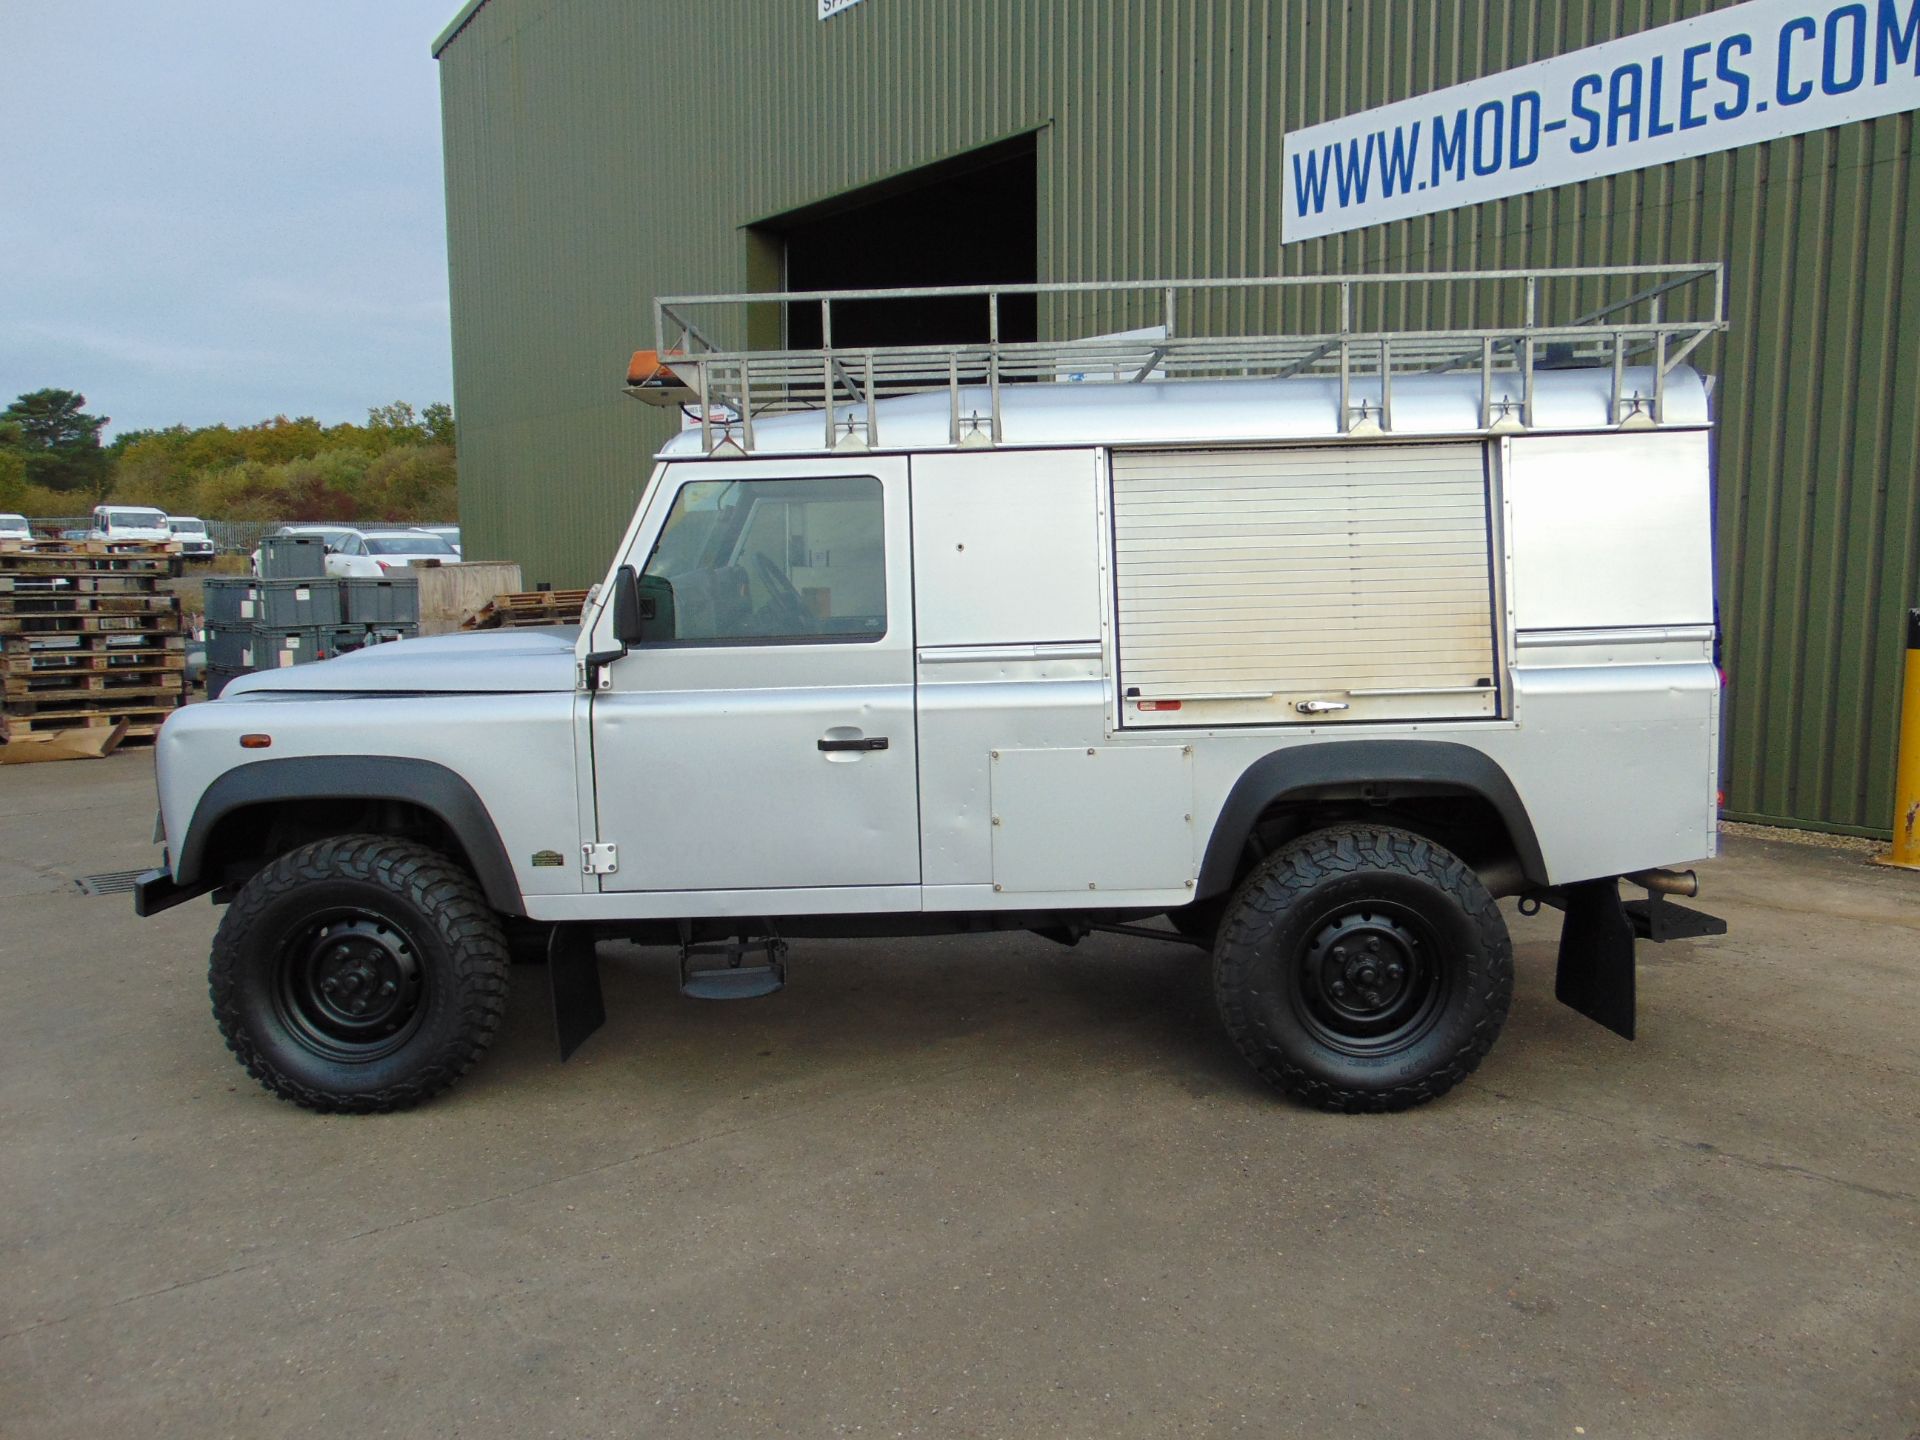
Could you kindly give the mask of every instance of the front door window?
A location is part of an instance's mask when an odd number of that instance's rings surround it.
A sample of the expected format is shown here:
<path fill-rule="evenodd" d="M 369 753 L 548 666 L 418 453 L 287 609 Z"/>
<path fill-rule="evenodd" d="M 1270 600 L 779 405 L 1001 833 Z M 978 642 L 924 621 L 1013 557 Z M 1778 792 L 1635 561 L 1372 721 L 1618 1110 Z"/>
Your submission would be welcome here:
<path fill-rule="evenodd" d="M 683 486 L 645 568 L 642 586 L 670 593 L 673 623 L 671 644 L 853 642 L 880 640 L 887 630 L 883 492 L 879 479 L 861 476 L 814 479 L 699 481 Z"/>

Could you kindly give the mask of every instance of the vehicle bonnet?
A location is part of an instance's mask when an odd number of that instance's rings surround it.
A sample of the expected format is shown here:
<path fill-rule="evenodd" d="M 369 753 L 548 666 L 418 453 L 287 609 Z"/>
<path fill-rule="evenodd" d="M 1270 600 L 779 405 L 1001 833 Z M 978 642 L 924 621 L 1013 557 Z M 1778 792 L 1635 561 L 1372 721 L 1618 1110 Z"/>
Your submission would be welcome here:
<path fill-rule="evenodd" d="M 577 627 L 556 626 L 500 631 L 459 633 L 376 644 L 330 660 L 258 672 L 239 677 L 228 685 L 221 699 L 299 694 L 443 694 L 512 693 L 569 691 L 575 688 Z"/>

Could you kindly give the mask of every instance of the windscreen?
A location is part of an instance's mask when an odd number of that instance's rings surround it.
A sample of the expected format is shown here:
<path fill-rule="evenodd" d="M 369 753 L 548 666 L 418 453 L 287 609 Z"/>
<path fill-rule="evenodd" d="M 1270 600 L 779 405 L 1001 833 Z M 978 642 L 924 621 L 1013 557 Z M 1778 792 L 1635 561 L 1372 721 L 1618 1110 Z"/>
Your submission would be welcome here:
<path fill-rule="evenodd" d="M 168 523 L 170 528 L 174 533 L 183 534 L 203 535 L 207 532 L 204 523 L 196 519 L 171 519 Z"/>
<path fill-rule="evenodd" d="M 109 512 L 109 524 L 114 527 L 163 529 L 167 528 L 167 521 L 164 513 L 156 510 L 114 510 Z"/>

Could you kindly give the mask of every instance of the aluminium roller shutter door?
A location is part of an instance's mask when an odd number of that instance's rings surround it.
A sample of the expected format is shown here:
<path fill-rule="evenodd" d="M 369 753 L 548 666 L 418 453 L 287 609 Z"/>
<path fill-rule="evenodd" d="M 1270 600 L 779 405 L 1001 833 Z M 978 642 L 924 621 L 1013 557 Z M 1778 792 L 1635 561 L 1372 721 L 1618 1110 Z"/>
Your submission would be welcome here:
<path fill-rule="evenodd" d="M 1117 643 L 1125 725 L 1321 723 L 1485 717 L 1499 713 L 1486 447 L 1471 443 L 1423 445 L 1346 444 L 1333 447 L 1114 452 L 1111 463 L 1118 621 Z"/>

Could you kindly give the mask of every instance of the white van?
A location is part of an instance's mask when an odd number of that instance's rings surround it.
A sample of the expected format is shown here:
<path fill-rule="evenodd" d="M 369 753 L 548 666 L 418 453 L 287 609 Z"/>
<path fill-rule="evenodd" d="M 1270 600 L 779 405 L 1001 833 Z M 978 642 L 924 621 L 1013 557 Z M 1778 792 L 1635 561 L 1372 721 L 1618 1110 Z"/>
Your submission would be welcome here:
<path fill-rule="evenodd" d="M 580 625 L 419 638 L 235 680 L 217 701 L 176 711 L 156 747 L 167 859 L 134 887 L 142 915 L 206 893 L 230 905 L 209 963 L 214 1007 L 230 1049 L 269 1090 L 316 1110 L 390 1111 L 443 1090 L 486 1051 L 505 1011 L 510 944 L 544 941 L 555 1032 L 564 1055 L 603 1020 L 595 946 L 604 938 L 668 947 L 688 997 L 741 1000 L 781 989 L 793 939 L 949 935 L 1028 930 L 1064 944 L 1116 933 L 1210 962 L 1222 1025 L 1256 1072 L 1279 1090 L 1331 1111 L 1398 1110 L 1438 1096 L 1476 1068 L 1514 1002 L 1513 952 L 1498 898 L 1564 912 L 1555 995 L 1626 1038 L 1635 1032 L 1634 944 L 1723 932 L 1717 919 L 1671 901 L 1697 889 L 1683 863 L 1714 853 L 1720 683 L 1714 660 L 1709 386 L 1683 359 L 1725 326 L 1720 267 L 1138 284 L 1169 314 L 1165 339 L 724 352 L 700 348 L 730 308 L 745 301 L 867 304 L 876 292 L 656 301 L 656 344 L 628 373 L 635 396 L 710 417 L 668 441 Z M 1176 322 L 1230 285 L 1321 298 L 1342 329 L 1183 339 Z M 1424 303 L 1463 281 L 1505 291 L 1509 306 L 1440 328 L 1367 332 L 1360 317 L 1413 312 L 1389 285 Z M 1624 297 L 1558 325 L 1540 317 L 1548 287 L 1568 306 Z M 1067 365 L 1119 381 L 1052 384 Z M 1044 302 L 1074 297 L 1072 287 L 1026 286 Z"/>
<path fill-rule="evenodd" d="M 197 517 L 185 516 L 168 516 L 167 523 L 171 536 L 180 544 L 182 555 L 189 560 L 212 561 L 216 552 L 216 547 L 203 520 Z"/>
<path fill-rule="evenodd" d="M 97 540 L 166 542 L 174 539 L 166 513 L 155 508 L 118 505 L 102 505 L 94 508 L 89 538 Z"/>
<path fill-rule="evenodd" d="M 32 533 L 27 519 L 22 515 L 14 513 L 0 513 L 0 540 L 26 540 L 32 538 Z"/>

